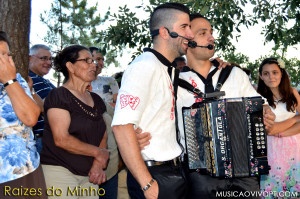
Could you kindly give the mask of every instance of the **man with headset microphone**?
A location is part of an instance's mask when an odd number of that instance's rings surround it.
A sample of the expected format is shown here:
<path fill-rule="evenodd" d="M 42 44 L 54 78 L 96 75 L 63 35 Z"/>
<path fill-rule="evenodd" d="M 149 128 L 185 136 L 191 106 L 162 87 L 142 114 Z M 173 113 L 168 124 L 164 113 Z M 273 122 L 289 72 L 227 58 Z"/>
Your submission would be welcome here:
<path fill-rule="evenodd" d="M 187 180 L 181 165 L 180 156 L 183 150 L 178 139 L 175 123 L 176 115 L 174 88 L 174 78 L 179 75 L 174 73 L 175 69 L 171 64 L 175 58 L 186 54 L 188 46 L 188 41 L 194 37 L 190 28 L 189 9 L 184 5 L 177 3 L 167 3 L 159 6 L 155 9 L 150 18 L 150 29 L 153 39 L 153 49 L 145 49 L 144 53 L 138 57 L 133 61 L 125 72 L 122 79 L 122 85 L 119 92 L 115 109 L 115 113 L 112 124 L 115 137 L 123 159 L 129 170 L 128 175 L 128 190 L 131 198 L 165 198 L 180 199 L 187 198 L 188 189 Z M 147 149 L 140 151 L 135 130 L 138 127 L 147 132 L 151 132 L 152 140 Z M 169 30 L 180 33 L 180 37 L 174 38 L 169 34 Z"/>
<path fill-rule="evenodd" d="M 199 14 L 192 14 L 190 18 L 191 22 L 191 29 L 194 34 L 193 42 L 187 52 L 187 63 L 189 67 L 185 72 L 180 73 L 180 77 L 188 82 L 200 90 L 206 93 L 212 93 L 215 89 L 222 70 L 218 70 L 209 60 L 214 54 L 214 37 L 212 36 L 213 30 L 208 20 Z M 249 177 L 226 179 L 217 178 L 197 172 L 190 173 L 190 199 L 202 197 L 205 198 L 216 198 L 216 191 L 230 191 L 238 193 L 242 193 L 246 191 L 260 191 L 259 186 L 259 181 L 257 177 Z M 260 96 L 252 86 L 246 73 L 237 67 L 233 67 L 227 79 L 220 90 L 225 92 L 225 98 L 249 97 Z M 188 107 L 197 102 L 197 98 L 194 98 L 194 94 L 190 93 L 186 89 L 179 88 L 178 93 L 178 111 L 181 111 L 182 107 Z M 264 105 L 264 122 L 266 129 L 270 128 L 274 123 L 275 116 L 270 109 L 268 105 Z M 179 128 L 182 135 L 184 134 L 182 114 L 178 112 L 179 120 Z M 252 197 L 257 199 L 257 196 Z M 184 139 L 182 141 L 184 144 Z"/>
<path fill-rule="evenodd" d="M 187 63 L 189 67 L 183 68 L 180 74 L 180 78 L 185 80 L 198 89 L 207 93 L 213 92 L 221 72 L 217 67 L 217 63 L 212 63 L 208 60 L 214 55 L 214 39 L 212 35 L 212 29 L 210 24 L 206 18 L 198 14 L 191 15 L 191 29 L 194 35 L 194 41 L 189 41 L 189 47 L 187 54 Z M 234 191 L 259 191 L 259 183 L 256 177 L 239 178 L 229 179 L 220 179 L 194 172 L 190 174 L 190 193 L 189 198 L 216 198 L 216 192 L 229 190 Z M 225 91 L 226 94 L 225 98 L 236 97 L 242 97 L 259 96 L 249 81 L 248 76 L 243 71 L 236 67 L 232 69 L 232 70 L 227 80 L 224 84 L 221 90 Z M 194 98 L 194 94 L 190 93 L 186 90 L 179 87 L 177 104 L 179 128 L 181 135 L 181 142 L 184 147 L 185 143 L 181 108 L 190 106 L 198 100 Z M 264 108 L 264 122 L 267 129 L 271 127 L 274 123 L 275 116 L 266 105 Z M 144 147 L 149 140 L 140 137 L 139 141 L 141 147 Z M 176 37 L 176 33 L 170 32 L 171 36 Z M 147 136 L 146 132 L 143 136 Z"/>

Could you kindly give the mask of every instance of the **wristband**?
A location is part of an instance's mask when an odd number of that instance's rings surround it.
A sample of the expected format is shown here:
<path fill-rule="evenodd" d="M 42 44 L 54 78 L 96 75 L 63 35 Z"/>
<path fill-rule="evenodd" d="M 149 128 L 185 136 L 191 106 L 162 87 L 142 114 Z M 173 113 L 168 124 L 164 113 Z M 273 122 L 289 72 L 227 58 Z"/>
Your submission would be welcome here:
<path fill-rule="evenodd" d="M 151 187 L 155 180 L 152 178 L 151 181 L 145 186 L 140 188 L 143 190 L 144 193 L 146 191 Z"/>
<path fill-rule="evenodd" d="M 4 84 L 4 88 L 11 84 L 12 84 L 18 80 L 16 79 L 12 79 L 8 81 Z"/>

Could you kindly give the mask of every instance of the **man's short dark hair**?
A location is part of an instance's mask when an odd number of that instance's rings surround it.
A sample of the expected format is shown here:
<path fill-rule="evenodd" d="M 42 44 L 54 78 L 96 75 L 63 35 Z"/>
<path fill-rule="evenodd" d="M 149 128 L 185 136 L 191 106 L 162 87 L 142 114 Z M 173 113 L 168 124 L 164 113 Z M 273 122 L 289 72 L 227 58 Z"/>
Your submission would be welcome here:
<path fill-rule="evenodd" d="M 100 53 L 104 56 L 105 53 L 99 48 L 95 47 L 89 47 L 90 52 L 93 53 L 95 51 L 98 53 Z"/>
<path fill-rule="evenodd" d="M 7 43 L 10 49 L 10 42 L 7 35 L 4 31 L 0 31 L 0 41 L 3 41 Z"/>
<path fill-rule="evenodd" d="M 124 72 L 117 72 L 119 73 L 115 73 L 113 76 L 117 82 L 120 89 L 121 86 L 121 82 L 122 78 Z"/>
<path fill-rule="evenodd" d="M 166 4 L 162 4 L 155 8 L 152 14 L 151 14 L 149 23 L 150 33 L 153 33 L 153 31 L 158 29 L 163 26 L 169 26 L 175 22 L 173 21 L 177 19 L 175 18 L 174 20 L 174 12 L 171 11 L 178 11 L 183 12 L 189 15 L 190 13 L 189 8 L 182 4 L 178 3 L 164 3 Z M 154 34 L 153 38 L 155 36 Z"/>
<path fill-rule="evenodd" d="M 90 52 L 93 53 L 95 51 L 97 51 L 98 53 L 99 49 L 100 48 L 94 47 L 89 47 Z"/>
<path fill-rule="evenodd" d="M 202 15 L 198 13 L 192 13 L 194 14 L 190 14 L 190 21 L 193 21 L 194 19 L 201 18 L 206 19 L 208 22 L 208 19 Z"/>
<path fill-rule="evenodd" d="M 180 57 L 175 58 L 174 62 L 178 62 L 181 61 L 185 62 L 186 61 L 184 57 L 180 56 Z"/>
<path fill-rule="evenodd" d="M 155 13 L 157 10 L 166 8 L 170 9 L 174 9 L 179 10 L 188 14 L 190 14 L 189 8 L 184 5 L 180 3 L 171 3 L 173 2 L 169 3 L 162 4 L 158 6 L 154 9 L 153 13 Z"/>

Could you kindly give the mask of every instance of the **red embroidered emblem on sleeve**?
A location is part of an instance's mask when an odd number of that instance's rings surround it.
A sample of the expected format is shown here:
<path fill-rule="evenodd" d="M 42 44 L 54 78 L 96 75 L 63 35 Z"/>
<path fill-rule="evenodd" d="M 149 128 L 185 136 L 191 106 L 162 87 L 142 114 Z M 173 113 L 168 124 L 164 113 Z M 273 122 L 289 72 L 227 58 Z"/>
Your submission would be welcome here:
<path fill-rule="evenodd" d="M 126 95 L 122 94 L 120 97 L 120 99 L 121 109 L 125 107 L 129 104 L 129 106 L 133 109 L 131 110 L 135 110 L 138 105 L 140 101 L 141 100 L 137 97 L 135 97 L 131 95 Z"/>

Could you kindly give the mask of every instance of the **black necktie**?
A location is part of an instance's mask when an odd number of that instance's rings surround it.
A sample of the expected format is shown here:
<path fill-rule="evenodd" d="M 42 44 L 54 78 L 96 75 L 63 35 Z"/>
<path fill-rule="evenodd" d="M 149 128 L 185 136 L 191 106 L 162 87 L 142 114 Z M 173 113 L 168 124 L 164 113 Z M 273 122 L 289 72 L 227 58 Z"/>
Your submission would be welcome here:
<path fill-rule="evenodd" d="M 203 82 L 205 86 L 205 91 L 203 92 L 207 93 L 211 93 L 215 91 L 214 90 L 212 79 L 213 75 L 217 72 L 218 69 L 217 66 L 214 70 L 209 73 L 206 79 L 201 75 L 195 71 L 194 71 L 202 81 Z"/>

